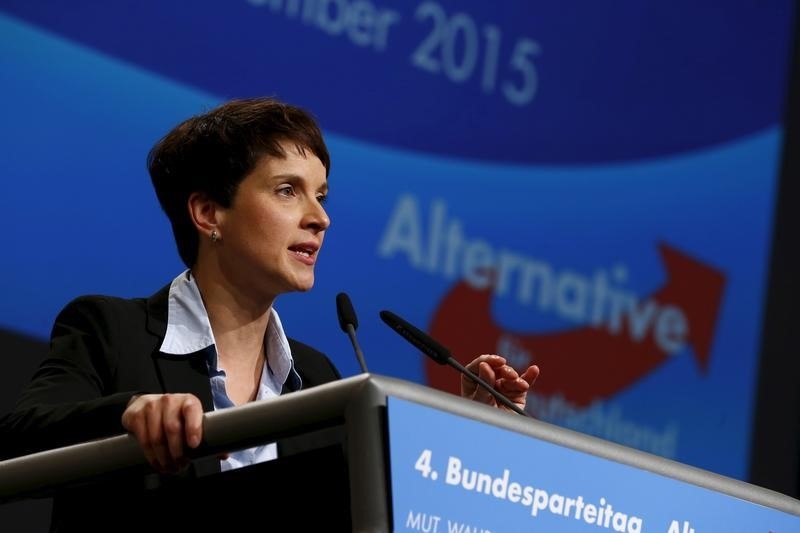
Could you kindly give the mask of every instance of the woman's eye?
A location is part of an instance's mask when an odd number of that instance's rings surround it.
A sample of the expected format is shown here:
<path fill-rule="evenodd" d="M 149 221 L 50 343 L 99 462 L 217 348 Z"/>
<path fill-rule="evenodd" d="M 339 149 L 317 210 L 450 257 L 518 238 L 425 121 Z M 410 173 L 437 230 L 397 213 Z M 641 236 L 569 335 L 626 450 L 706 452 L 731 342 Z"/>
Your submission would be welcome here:
<path fill-rule="evenodd" d="M 277 190 L 278 194 L 285 196 L 293 196 L 294 194 L 294 190 L 292 186 L 287 185 L 282 187 Z"/>
<path fill-rule="evenodd" d="M 316 196 L 319 203 L 324 205 L 327 201 L 328 199 L 328 195 L 326 194 L 320 194 Z"/>

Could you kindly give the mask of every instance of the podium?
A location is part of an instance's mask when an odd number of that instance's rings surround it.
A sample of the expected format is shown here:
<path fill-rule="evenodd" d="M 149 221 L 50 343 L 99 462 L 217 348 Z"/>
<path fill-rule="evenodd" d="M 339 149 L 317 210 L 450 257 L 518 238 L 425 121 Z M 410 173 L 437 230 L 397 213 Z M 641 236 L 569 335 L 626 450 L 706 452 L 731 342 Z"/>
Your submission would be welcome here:
<path fill-rule="evenodd" d="M 775 492 L 548 424 L 505 412 L 422 386 L 383 376 L 364 374 L 285 396 L 204 415 L 204 439 L 192 475 L 160 476 L 150 473 L 134 439 L 125 434 L 0 462 L 0 502 L 56 494 L 63 500 L 86 506 L 85 494 L 110 495 L 123 506 L 130 496 L 209 521 L 215 511 L 238 502 L 262 506 L 257 516 L 294 520 L 301 531 L 311 518 L 331 531 L 411 531 L 472 533 L 510 531 L 662 531 L 666 533 L 696 533 L 712 531 L 800 531 L 800 501 Z M 205 473 L 203 465 L 213 464 L 218 453 L 278 441 L 282 456 L 274 461 L 222 474 Z"/>

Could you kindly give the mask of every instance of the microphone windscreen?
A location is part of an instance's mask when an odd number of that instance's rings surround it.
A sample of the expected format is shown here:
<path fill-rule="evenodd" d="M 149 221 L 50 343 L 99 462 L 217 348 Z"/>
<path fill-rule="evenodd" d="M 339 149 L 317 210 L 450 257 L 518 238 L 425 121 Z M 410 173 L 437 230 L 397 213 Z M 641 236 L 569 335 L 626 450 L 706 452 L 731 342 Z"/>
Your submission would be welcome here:
<path fill-rule="evenodd" d="M 336 299 L 337 313 L 340 326 L 343 331 L 347 332 L 346 326 L 349 324 L 353 326 L 354 330 L 358 328 L 358 321 L 353 307 L 351 301 L 346 293 L 342 292 L 337 295 Z"/>
<path fill-rule="evenodd" d="M 379 313 L 381 318 L 385 323 L 417 348 L 440 364 L 446 364 L 451 357 L 451 353 L 447 349 L 425 333 L 390 311 L 384 310 Z"/>

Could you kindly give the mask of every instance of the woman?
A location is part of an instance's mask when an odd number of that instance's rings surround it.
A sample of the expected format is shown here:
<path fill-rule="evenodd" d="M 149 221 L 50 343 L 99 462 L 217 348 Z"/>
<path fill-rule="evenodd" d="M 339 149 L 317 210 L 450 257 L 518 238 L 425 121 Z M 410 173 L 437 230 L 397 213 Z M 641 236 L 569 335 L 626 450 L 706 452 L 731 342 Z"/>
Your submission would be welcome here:
<path fill-rule="evenodd" d="M 233 101 L 180 124 L 155 145 L 149 156 L 149 170 L 160 204 L 170 220 L 180 256 L 188 269 L 150 298 L 129 300 L 92 296 L 75 299 L 59 314 L 53 329 L 50 352 L 12 413 L 0 420 L 0 449 L 6 457 L 128 431 L 135 436 L 152 467 L 161 472 L 175 472 L 187 465 L 186 448 L 196 448 L 202 440 L 202 412 L 272 397 L 338 379 L 339 374 L 324 354 L 286 336 L 273 305 L 280 293 L 309 290 L 314 284 L 314 269 L 330 220 L 324 208 L 330 161 L 319 127 L 306 112 L 271 98 Z M 539 372 L 534 366 L 520 376 L 497 355 L 481 355 L 468 366 L 523 408 L 526 394 Z M 277 456 L 274 443 L 230 454 L 219 464 L 222 471 L 261 462 Z M 492 405 L 495 399 L 464 382 L 461 395 Z"/>

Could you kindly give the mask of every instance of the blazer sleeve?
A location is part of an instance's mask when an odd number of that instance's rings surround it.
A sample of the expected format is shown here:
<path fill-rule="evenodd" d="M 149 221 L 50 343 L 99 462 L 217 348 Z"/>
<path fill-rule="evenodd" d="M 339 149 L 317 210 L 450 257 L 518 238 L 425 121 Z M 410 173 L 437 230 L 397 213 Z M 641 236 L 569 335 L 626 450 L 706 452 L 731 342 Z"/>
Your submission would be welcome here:
<path fill-rule="evenodd" d="M 52 331 L 48 358 L 43 361 L 12 411 L 0 418 L 0 458 L 8 458 L 124 432 L 121 422 L 121 416 L 132 396 L 142 391 L 123 392 L 111 390 L 112 377 L 116 370 L 116 355 L 115 342 L 120 318 L 113 313 L 111 302 L 104 297 L 82 297 L 68 304 L 57 317 Z"/>

